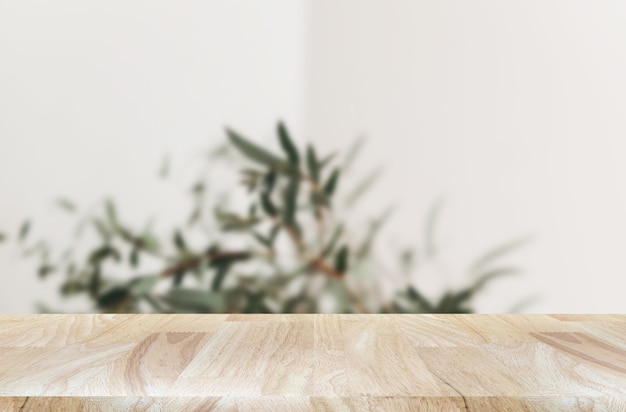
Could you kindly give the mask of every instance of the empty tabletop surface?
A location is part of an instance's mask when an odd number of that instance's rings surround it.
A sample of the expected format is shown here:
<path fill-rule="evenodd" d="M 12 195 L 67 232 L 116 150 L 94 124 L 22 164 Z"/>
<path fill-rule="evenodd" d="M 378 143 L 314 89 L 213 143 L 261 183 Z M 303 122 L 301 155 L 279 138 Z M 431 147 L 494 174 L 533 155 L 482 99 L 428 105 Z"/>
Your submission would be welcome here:
<path fill-rule="evenodd" d="M 55 410 L 124 411 L 128 410 L 303 411 L 506 411 L 510 410 L 539 411 L 626 411 L 626 315 L 357 315 L 311 314 L 284 315 L 238 314 L 103 314 L 13 315 L 0 315 L 0 410 L 31 411 Z"/>

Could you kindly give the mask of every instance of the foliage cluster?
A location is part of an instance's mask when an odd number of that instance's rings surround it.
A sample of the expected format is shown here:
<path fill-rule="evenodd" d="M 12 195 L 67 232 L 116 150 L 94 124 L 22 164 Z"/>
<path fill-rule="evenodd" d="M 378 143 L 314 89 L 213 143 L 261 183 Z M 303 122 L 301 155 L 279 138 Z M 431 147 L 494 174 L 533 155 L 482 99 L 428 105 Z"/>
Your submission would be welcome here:
<path fill-rule="evenodd" d="M 481 257 L 470 269 L 474 282 L 459 290 L 448 290 L 436 299 L 427 297 L 408 281 L 396 290 L 390 298 L 382 297 L 377 284 L 366 284 L 358 274 L 376 259 L 377 236 L 392 213 L 389 209 L 370 222 L 363 239 L 355 239 L 346 223 L 337 217 L 336 208 L 355 206 L 380 176 L 378 171 L 372 172 L 350 190 L 342 190 L 342 177 L 350 168 L 363 145 L 363 140 L 357 141 L 343 158 L 335 154 L 321 155 L 311 143 L 304 148 L 297 146 L 282 122 L 275 130 L 283 154 L 277 154 L 251 141 L 232 129 L 227 129 L 228 145 L 215 153 L 218 158 L 233 149 L 245 158 L 246 165 L 241 172 L 243 187 L 228 190 L 247 190 L 249 203 L 243 211 L 231 210 L 218 203 L 207 203 L 207 181 L 200 179 L 192 187 L 193 209 L 183 224 L 173 230 L 169 238 L 158 237 L 148 224 L 143 230 L 135 230 L 124 221 L 114 202 L 108 199 L 95 211 L 78 218 L 80 231 L 91 230 L 99 240 L 83 254 L 71 246 L 59 255 L 44 240 L 27 246 L 31 223 L 23 223 L 16 237 L 25 255 L 38 260 L 38 276 L 44 278 L 59 272 L 65 277 L 59 292 L 64 296 L 86 295 L 93 303 L 93 310 L 104 312 L 147 312 L 312 313 L 329 310 L 342 313 L 470 313 L 475 295 L 494 278 L 515 273 L 515 269 L 493 265 L 500 257 L 518 247 L 523 241 L 515 241 L 497 248 Z M 433 232 L 441 204 L 436 204 L 427 220 L 423 259 L 434 256 Z M 204 232 L 203 247 L 194 246 L 188 241 L 189 231 L 197 231 L 206 218 L 217 224 L 218 231 Z M 413 249 L 399 251 L 399 266 L 409 273 L 418 253 Z M 69 213 L 79 213 L 73 202 L 61 198 L 57 205 Z M 150 260 L 157 269 L 145 272 L 144 260 Z M 169 163 L 165 162 L 161 170 L 162 177 L 169 173 Z M 125 273 L 122 277 L 111 276 L 114 271 Z M 330 303 L 327 308 L 321 303 L 324 299 Z M 8 237 L 0 233 L 0 241 Z"/>

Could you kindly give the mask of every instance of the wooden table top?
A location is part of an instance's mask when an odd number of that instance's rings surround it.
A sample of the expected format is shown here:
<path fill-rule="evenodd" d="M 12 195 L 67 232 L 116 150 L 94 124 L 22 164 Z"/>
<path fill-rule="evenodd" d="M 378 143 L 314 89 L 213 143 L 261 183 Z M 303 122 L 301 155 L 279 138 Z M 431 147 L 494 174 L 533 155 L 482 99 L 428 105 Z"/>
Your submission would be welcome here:
<path fill-rule="evenodd" d="M 626 315 L 218 315 L 193 315 L 0 315 L 0 411 L 31 411 L 60 410 L 222 411 L 516 411 L 626 411 Z"/>

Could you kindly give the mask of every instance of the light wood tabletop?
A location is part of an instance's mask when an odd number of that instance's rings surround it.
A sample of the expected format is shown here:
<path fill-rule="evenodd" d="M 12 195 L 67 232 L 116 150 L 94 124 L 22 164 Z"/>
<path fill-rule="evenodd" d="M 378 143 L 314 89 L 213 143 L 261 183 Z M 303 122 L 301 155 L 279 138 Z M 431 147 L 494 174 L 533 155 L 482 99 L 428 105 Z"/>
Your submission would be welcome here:
<path fill-rule="evenodd" d="M 517 411 L 626 411 L 626 315 L 241 315 L 235 314 L 195 315 L 0 315 L 0 411 L 160 411 Z"/>

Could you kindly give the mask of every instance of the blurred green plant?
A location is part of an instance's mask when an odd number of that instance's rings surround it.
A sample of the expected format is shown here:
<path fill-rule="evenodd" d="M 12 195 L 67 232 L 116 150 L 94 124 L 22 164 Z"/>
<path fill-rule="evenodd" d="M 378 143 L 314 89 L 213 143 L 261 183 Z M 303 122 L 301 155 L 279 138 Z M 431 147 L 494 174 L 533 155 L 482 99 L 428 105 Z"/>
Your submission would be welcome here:
<path fill-rule="evenodd" d="M 38 259 L 38 277 L 44 279 L 56 272 L 65 275 L 60 292 L 64 297 L 86 295 L 93 304 L 92 310 L 104 312 L 147 312 L 312 313 L 323 311 L 346 313 L 471 313 L 473 299 L 488 283 L 497 278 L 517 273 L 517 269 L 495 265 L 500 258 L 522 245 L 526 239 L 517 240 L 486 253 L 471 266 L 472 283 L 463 288 L 446 291 L 434 299 L 425 296 L 408 279 L 387 297 L 380 293 L 380 280 L 362 275 L 376 263 L 376 239 L 393 212 L 391 208 L 371 221 L 364 235 L 357 239 L 340 213 L 355 205 L 380 177 L 381 171 L 375 170 L 349 190 L 342 191 L 342 176 L 349 171 L 364 144 L 364 139 L 357 140 L 340 162 L 337 154 L 320 155 L 310 143 L 305 149 L 297 147 L 284 124 L 279 122 L 276 133 L 283 154 L 279 155 L 254 143 L 231 129 L 225 129 L 229 143 L 214 151 L 209 162 L 225 159 L 230 167 L 233 163 L 233 149 L 246 159 L 241 182 L 248 194 L 244 212 L 224 203 L 225 195 L 212 202 L 207 195 L 211 173 L 205 173 L 192 185 L 193 208 L 186 220 L 172 231 L 170 239 L 156 235 L 149 223 L 141 230 L 134 229 L 124 221 L 114 202 L 109 199 L 96 209 L 78 218 L 77 239 L 87 230 L 93 232 L 97 241 L 81 253 L 77 252 L 86 242 L 77 240 L 61 254 L 55 256 L 48 242 L 42 241 L 25 247 L 32 226 L 30 221 L 23 222 L 15 238 L 26 256 Z M 398 272 L 412 273 L 416 259 L 436 259 L 435 229 L 442 203 L 436 202 L 426 221 L 423 250 L 403 249 L 398 259 Z M 70 200 L 58 199 L 56 205 L 70 214 L 77 214 L 78 207 Z M 166 178 L 171 168 L 169 158 L 165 158 L 159 172 L 160 178 Z M 202 241 L 189 242 L 187 238 L 202 236 Z M 8 238 L 0 233 L 0 242 Z"/>

